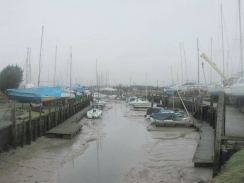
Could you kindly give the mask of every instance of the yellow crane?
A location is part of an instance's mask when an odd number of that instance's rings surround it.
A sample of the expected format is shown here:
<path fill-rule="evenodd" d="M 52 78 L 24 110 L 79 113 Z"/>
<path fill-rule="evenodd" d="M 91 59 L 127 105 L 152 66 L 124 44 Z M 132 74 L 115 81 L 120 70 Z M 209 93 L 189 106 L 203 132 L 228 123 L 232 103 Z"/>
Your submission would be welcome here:
<path fill-rule="evenodd" d="M 229 86 L 230 84 L 229 80 L 218 68 L 205 54 L 206 53 L 203 53 L 199 56 L 205 59 L 218 73 L 219 75 L 220 73 L 220 76 L 224 78 L 225 81 Z"/>

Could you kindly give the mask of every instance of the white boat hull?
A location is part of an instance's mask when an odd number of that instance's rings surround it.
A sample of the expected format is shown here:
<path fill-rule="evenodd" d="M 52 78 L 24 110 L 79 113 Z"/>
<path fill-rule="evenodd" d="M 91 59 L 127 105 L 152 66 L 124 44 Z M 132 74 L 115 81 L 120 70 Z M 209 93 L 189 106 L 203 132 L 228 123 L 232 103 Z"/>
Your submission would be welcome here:
<path fill-rule="evenodd" d="M 87 113 L 87 117 L 90 119 L 94 119 L 99 118 L 102 116 L 102 111 L 97 109 L 91 109 L 93 110 L 89 110 Z"/>
<path fill-rule="evenodd" d="M 190 126 L 194 125 L 190 122 L 190 118 L 189 117 L 185 118 L 183 118 L 183 119 L 179 121 L 169 120 L 158 120 L 151 117 L 150 119 L 153 123 L 155 126 L 163 126 L 170 125 L 174 126 L 179 125 L 185 125 Z"/>
<path fill-rule="evenodd" d="M 132 104 L 134 108 L 148 108 L 152 107 L 150 102 L 140 102 Z"/>
<path fill-rule="evenodd" d="M 231 86 L 230 91 L 231 91 L 231 95 L 233 96 L 240 97 L 244 97 L 244 85 L 240 86 L 242 85 L 233 85 L 235 86 Z"/>
<path fill-rule="evenodd" d="M 117 95 L 112 95 L 108 97 L 111 101 L 112 100 L 116 99 Z"/>
<path fill-rule="evenodd" d="M 208 85 L 207 90 L 207 91 L 211 96 L 215 96 L 215 97 L 219 96 L 219 92 L 222 91 L 224 91 L 225 87 L 224 86 L 220 86 L 216 85 L 217 86 L 213 86 L 209 87 Z"/>

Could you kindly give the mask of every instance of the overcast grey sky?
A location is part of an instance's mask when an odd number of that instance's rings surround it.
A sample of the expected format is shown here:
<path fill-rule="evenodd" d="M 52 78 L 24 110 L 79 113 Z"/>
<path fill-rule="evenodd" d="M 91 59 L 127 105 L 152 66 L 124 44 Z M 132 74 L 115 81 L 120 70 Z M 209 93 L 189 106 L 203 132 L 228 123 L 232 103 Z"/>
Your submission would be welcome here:
<path fill-rule="evenodd" d="M 134 84 L 152 85 L 156 86 L 158 81 L 159 86 L 172 84 L 172 80 L 179 83 L 187 79 L 197 81 L 198 77 L 197 44 L 197 37 L 199 41 L 199 53 L 205 52 L 210 58 L 211 54 L 211 36 L 212 38 L 212 46 L 213 60 L 222 71 L 223 66 L 221 27 L 221 17 L 220 4 L 223 8 L 224 33 L 225 73 L 229 76 L 240 71 L 239 31 L 238 0 L 108 0 L 61 0 L 57 1 L 51 0 L 1 0 L 0 13 L 0 66 L 1 70 L 9 64 L 17 64 L 24 69 L 26 58 L 27 47 L 31 47 L 32 83 L 37 84 L 38 80 L 39 58 L 42 26 L 44 26 L 42 53 L 41 85 L 47 85 L 46 81 L 54 81 L 55 49 L 57 44 L 57 79 L 62 78 L 63 85 L 69 85 L 69 74 L 70 46 L 72 46 L 72 84 L 78 82 L 84 85 L 90 85 L 91 80 L 95 83 L 96 58 L 98 71 L 105 76 L 109 71 L 109 84 L 113 85 L 121 83 L 125 85 Z M 205 62 L 204 68 L 207 81 L 220 81 L 220 76 Z M 200 65 L 200 82 L 204 83 L 203 70 Z M 180 44 L 184 44 L 184 50 L 180 48 Z M 243 4 L 241 10 L 243 14 Z"/>

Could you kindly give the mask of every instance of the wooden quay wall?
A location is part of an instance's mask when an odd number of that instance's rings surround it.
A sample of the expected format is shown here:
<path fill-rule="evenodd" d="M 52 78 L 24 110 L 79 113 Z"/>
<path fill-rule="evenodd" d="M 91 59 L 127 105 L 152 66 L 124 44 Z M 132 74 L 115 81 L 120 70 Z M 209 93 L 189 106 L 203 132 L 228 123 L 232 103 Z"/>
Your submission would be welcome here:
<path fill-rule="evenodd" d="M 200 138 L 193 158 L 194 166 L 209 166 L 213 167 L 213 177 L 218 175 L 221 166 L 225 164 L 228 160 L 235 152 L 244 147 L 244 133 L 242 133 L 244 130 L 244 118 L 243 113 L 239 112 L 238 109 L 233 106 L 226 105 L 226 97 L 224 92 L 220 92 L 219 99 L 218 97 L 217 103 L 213 103 L 213 98 L 210 97 L 209 101 L 201 100 L 195 96 L 190 97 L 182 99 L 185 106 L 192 116 L 192 120 L 194 121 L 194 127 L 199 130 Z M 172 97 L 164 96 L 154 96 L 153 101 L 160 104 L 160 106 L 167 108 L 172 108 Z M 181 101 L 178 97 L 174 97 L 174 101 L 177 102 L 173 105 L 183 109 L 185 109 Z"/>
<path fill-rule="evenodd" d="M 30 145 L 32 141 L 36 141 L 36 139 L 46 135 L 46 132 L 60 124 L 72 116 L 89 106 L 92 98 L 88 96 L 85 96 L 77 100 L 73 99 L 68 99 L 61 101 L 55 101 L 43 103 L 43 106 L 38 108 L 34 108 L 29 105 L 21 105 L 23 107 L 17 108 L 14 101 L 12 101 L 11 108 L 11 121 L 7 123 L 9 125 L 0 126 L 0 152 L 3 151 L 9 150 L 9 148 L 15 148 L 18 146 L 24 147 L 24 145 Z M 16 115 L 17 111 L 21 111 L 21 115 Z"/>

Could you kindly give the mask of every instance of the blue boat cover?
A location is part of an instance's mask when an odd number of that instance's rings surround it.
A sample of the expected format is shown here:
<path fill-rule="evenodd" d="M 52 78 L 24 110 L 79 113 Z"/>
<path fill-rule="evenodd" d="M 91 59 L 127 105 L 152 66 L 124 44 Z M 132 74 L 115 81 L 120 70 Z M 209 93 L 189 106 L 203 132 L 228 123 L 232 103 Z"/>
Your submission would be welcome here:
<path fill-rule="evenodd" d="M 160 113 L 157 113 L 153 114 L 153 119 L 164 121 L 165 120 L 166 120 L 181 121 L 182 119 L 183 118 L 179 116 L 173 112 L 164 112 Z"/>
<path fill-rule="evenodd" d="M 172 119 L 172 118 L 174 114 L 173 112 L 167 112 L 163 113 L 155 113 L 153 114 L 153 118 L 157 120 L 163 120 Z"/>
<path fill-rule="evenodd" d="M 84 92 L 84 91 L 83 87 L 78 84 L 77 85 L 71 86 L 70 89 L 76 92 Z"/>
<path fill-rule="evenodd" d="M 61 87 L 57 86 L 50 86 L 46 87 L 39 87 L 27 88 L 11 89 L 7 89 L 5 93 L 7 93 L 6 94 L 10 100 L 14 100 L 21 103 L 35 103 L 37 104 L 42 103 L 42 99 L 50 97 L 50 98 L 59 99 L 60 99 L 61 95 Z"/>
<path fill-rule="evenodd" d="M 164 108 L 158 107 L 152 107 L 148 109 L 147 110 L 146 115 L 151 115 L 153 113 L 158 113 L 162 110 L 164 110 Z"/>

